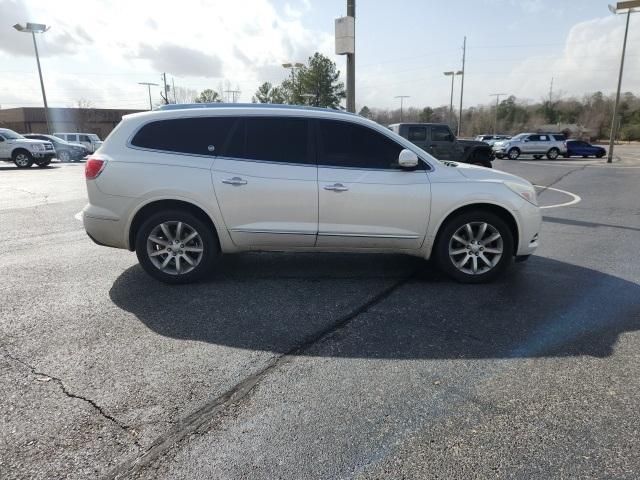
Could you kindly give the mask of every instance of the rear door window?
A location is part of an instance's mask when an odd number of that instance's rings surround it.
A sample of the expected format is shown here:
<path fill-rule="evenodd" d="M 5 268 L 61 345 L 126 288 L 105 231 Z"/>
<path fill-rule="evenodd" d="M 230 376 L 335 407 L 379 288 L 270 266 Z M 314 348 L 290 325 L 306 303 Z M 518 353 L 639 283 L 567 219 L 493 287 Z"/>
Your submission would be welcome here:
<path fill-rule="evenodd" d="M 315 164 L 309 147 L 310 143 L 309 121 L 303 118 L 287 117 L 245 117 L 243 123 L 245 140 L 243 157 L 248 159 L 284 163 L 307 164 Z M 239 148 L 240 136 L 235 134 L 227 154 L 232 153 Z"/>
<path fill-rule="evenodd" d="M 78 140 L 78 136 L 76 135 L 66 135 L 66 140 L 72 142 L 77 142 Z"/>
<path fill-rule="evenodd" d="M 133 146 L 169 152 L 202 155 L 214 155 L 220 153 L 233 127 L 238 120 L 233 117 L 195 117 L 161 120 L 151 122 L 145 125 L 136 133 L 131 142 Z"/>

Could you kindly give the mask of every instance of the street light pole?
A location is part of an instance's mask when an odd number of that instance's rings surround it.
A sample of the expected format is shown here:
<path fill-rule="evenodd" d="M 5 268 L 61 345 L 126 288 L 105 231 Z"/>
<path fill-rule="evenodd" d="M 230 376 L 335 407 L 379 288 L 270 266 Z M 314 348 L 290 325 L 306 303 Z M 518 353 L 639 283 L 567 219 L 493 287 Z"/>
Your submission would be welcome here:
<path fill-rule="evenodd" d="M 621 58 L 616 97 L 614 105 L 613 115 L 611 127 L 609 147 L 607 163 L 612 163 L 615 140 L 617 133 L 616 123 L 618 112 L 624 66 L 630 18 L 633 8 L 640 7 L 640 0 L 633 0 L 631 1 L 621 1 L 617 3 L 616 8 L 610 5 L 609 8 L 612 13 L 617 14 L 619 10 L 627 9 L 626 16 L 627 16 Z"/>
<path fill-rule="evenodd" d="M 150 87 L 153 86 L 158 86 L 158 84 L 157 83 L 145 82 L 137 82 L 141 85 L 143 85 L 148 86 L 149 104 L 149 110 L 153 110 L 152 103 L 151 91 Z"/>
<path fill-rule="evenodd" d="M 404 121 L 403 120 L 403 102 L 405 98 L 410 98 L 410 96 L 405 95 L 395 96 L 394 98 L 400 99 L 400 122 Z"/>
<path fill-rule="evenodd" d="M 495 120 L 494 127 L 494 136 L 497 135 L 498 112 L 498 110 L 500 97 L 508 94 L 504 93 L 497 93 L 495 94 L 490 94 L 490 96 L 495 96 L 496 98 Z"/>
<path fill-rule="evenodd" d="M 290 69 L 291 73 L 292 83 L 292 95 L 290 100 L 293 102 L 295 93 L 295 70 L 301 69 L 305 65 L 303 64 L 298 62 L 294 63 L 292 62 L 290 63 L 283 63 L 282 66 L 286 69 Z"/>
<path fill-rule="evenodd" d="M 462 75 L 463 71 L 449 71 L 444 73 L 445 76 L 451 76 L 451 95 L 450 99 L 449 120 L 449 126 L 452 126 L 453 110 L 453 106 L 454 84 L 454 80 L 456 75 Z"/>
<path fill-rule="evenodd" d="M 347 0 L 347 16 L 354 18 L 354 49 L 352 53 L 347 54 L 347 77 L 346 108 L 348 112 L 355 113 L 355 0 Z"/>
<path fill-rule="evenodd" d="M 44 106 L 44 110 L 47 133 L 52 134 L 49 121 L 48 106 L 43 79 L 43 78 L 35 34 L 36 33 L 43 33 L 50 29 L 45 24 L 28 23 L 24 26 L 20 24 L 16 24 L 13 26 L 18 32 L 31 33 L 33 41 L 37 64 L 41 89 Z"/>

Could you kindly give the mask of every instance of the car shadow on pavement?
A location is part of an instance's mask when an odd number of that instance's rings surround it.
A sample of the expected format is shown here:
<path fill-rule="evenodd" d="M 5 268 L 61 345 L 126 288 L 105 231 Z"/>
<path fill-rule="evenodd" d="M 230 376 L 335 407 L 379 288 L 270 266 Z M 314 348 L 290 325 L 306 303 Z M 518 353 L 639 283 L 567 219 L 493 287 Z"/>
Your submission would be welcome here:
<path fill-rule="evenodd" d="M 515 265 L 497 282 L 484 285 L 462 285 L 448 280 L 421 259 L 394 255 L 300 254 L 250 254 L 233 255 L 223 258 L 209 281 L 193 285 L 169 286 L 153 280 L 137 265 L 128 269 L 113 284 L 109 296 L 117 306 L 133 314 L 150 329 L 160 335 L 244 349 L 285 353 L 293 351 L 298 355 L 327 355 L 326 349 L 308 348 L 294 350 L 349 318 L 348 325 L 340 332 L 349 340 L 330 350 L 332 356 L 409 359 L 414 358 L 507 358 L 586 355 L 602 357 L 610 355 L 619 335 L 640 329 L 640 285 L 594 270 L 540 257 L 532 257 L 528 263 Z M 362 305 L 376 293 L 395 285 L 389 295 L 363 309 Z"/>
<path fill-rule="evenodd" d="M 0 166 L 0 171 L 18 171 L 22 172 L 29 171 L 37 171 L 57 169 L 61 166 L 53 165 L 48 165 L 44 167 L 40 167 L 34 166 L 27 168 L 19 168 L 13 165 L 8 165 L 4 166 Z"/>

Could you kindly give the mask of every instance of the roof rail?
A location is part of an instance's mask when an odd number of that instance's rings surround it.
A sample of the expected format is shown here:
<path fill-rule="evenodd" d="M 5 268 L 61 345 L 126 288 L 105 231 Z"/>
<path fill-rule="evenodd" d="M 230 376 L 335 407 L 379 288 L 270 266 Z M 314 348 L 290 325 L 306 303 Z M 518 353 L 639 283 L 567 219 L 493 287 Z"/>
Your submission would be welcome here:
<path fill-rule="evenodd" d="M 214 103 L 201 103 L 179 104 L 167 104 L 153 109 L 162 111 L 167 110 L 198 109 L 196 108 L 263 108 L 272 109 L 295 110 L 317 111 L 349 114 L 354 115 L 353 113 L 342 110 L 319 107 L 295 105 L 283 104 L 251 103 L 223 103 L 218 102 Z"/>

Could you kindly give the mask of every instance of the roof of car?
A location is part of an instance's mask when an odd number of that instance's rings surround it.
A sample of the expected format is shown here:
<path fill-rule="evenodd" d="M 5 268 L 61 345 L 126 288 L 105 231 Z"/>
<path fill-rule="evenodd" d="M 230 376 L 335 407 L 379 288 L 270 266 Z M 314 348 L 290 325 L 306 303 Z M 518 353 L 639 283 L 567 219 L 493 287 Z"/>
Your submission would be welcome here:
<path fill-rule="evenodd" d="M 295 110 L 314 111 L 338 113 L 342 113 L 350 115 L 356 115 L 356 114 L 342 110 L 308 106 L 282 104 L 254 103 L 223 103 L 217 102 L 215 103 L 202 103 L 180 104 L 171 104 L 163 105 L 155 109 L 155 111 L 178 110 L 208 108 L 241 108 L 274 109 Z"/>

